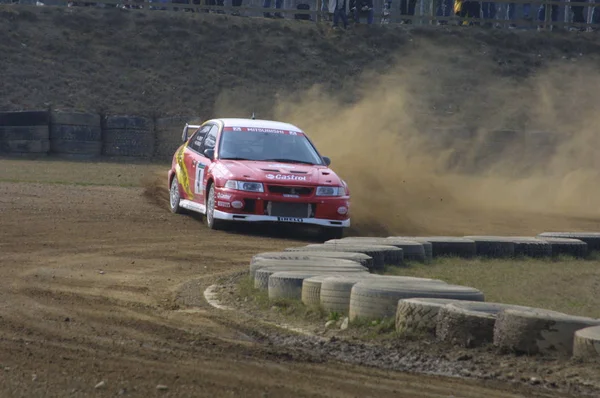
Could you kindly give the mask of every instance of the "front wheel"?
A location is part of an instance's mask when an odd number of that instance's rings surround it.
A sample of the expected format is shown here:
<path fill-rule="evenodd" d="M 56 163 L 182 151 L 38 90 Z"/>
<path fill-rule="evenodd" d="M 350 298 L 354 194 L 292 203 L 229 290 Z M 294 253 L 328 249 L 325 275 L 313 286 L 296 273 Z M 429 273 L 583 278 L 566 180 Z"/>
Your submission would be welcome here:
<path fill-rule="evenodd" d="M 169 203 L 170 211 L 173 213 L 179 214 L 183 213 L 183 209 L 180 205 L 181 196 L 180 193 L 178 180 L 176 176 L 174 176 L 171 183 L 170 190 L 170 199 Z"/>
<path fill-rule="evenodd" d="M 214 219 L 214 214 L 216 198 L 214 183 L 210 187 L 207 200 L 206 212 L 206 216 L 207 226 L 211 229 L 215 230 L 219 230 L 224 229 L 225 221 L 218 219 Z"/>
<path fill-rule="evenodd" d="M 343 237 L 344 232 L 344 228 L 340 227 L 322 227 L 321 230 L 321 238 L 325 241 L 333 239 L 342 239 Z"/>

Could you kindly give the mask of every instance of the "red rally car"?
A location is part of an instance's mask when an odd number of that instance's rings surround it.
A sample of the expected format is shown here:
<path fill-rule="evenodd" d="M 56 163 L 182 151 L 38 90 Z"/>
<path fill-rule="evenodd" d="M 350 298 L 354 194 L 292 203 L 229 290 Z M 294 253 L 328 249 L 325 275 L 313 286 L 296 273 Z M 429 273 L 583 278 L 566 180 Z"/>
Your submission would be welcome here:
<path fill-rule="evenodd" d="M 320 155 L 312 142 L 302 130 L 293 125 L 276 121 L 245 119 L 222 118 L 209 120 L 200 125 L 184 127 L 182 139 L 184 143 L 175 152 L 168 175 L 171 212 L 178 213 L 185 209 L 204 214 L 210 229 L 219 229 L 229 222 L 263 222 L 312 224 L 320 227 L 325 239 L 342 237 L 344 228 L 350 226 L 349 203 L 350 199 L 348 185 L 329 168 L 330 159 Z"/>

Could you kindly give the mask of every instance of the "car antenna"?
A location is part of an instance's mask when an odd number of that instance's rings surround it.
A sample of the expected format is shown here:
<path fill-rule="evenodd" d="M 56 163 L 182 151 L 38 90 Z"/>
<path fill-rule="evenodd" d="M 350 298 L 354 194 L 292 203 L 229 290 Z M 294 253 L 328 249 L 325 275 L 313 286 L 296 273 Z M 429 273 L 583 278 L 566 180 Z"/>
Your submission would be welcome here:
<path fill-rule="evenodd" d="M 255 120 L 255 113 L 253 110 L 251 118 L 253 120 Z"/>

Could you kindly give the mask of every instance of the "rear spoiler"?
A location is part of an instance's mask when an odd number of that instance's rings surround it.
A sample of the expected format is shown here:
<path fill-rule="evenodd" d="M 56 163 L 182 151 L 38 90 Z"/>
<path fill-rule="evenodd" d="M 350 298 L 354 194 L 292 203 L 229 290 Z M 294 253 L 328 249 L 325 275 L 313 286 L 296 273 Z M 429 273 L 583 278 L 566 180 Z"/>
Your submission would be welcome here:
<path fill-rule="evenodd" d="M 200 125 L 191 125 L 187 123 L 186 122 L 185 128 L 184 126 L 182 137 L 182 141 L 185 142 L 188 140 L 188 130 L 190 129 L 194 129 L 196 130 L 200 128 L 202 126 Z"/>

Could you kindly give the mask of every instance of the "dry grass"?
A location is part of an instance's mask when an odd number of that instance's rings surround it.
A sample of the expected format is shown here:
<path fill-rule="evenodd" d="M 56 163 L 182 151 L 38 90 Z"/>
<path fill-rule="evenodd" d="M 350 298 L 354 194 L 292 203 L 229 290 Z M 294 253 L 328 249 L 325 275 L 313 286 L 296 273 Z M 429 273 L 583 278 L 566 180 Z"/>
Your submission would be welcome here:
<path fill-rule="evenodd" d="M 389 268 L 385 273 L 392 274 L 442 279 L 449 283 L 474 287 L 484 292 L 486 301 L 529 306 L 549 309 L 577 315 L 600 318 L 600 261 L 596 258 L 588 260 L 563 259 L 556 260 L 528 259 L 521 260 L 471 259 L 439 259 L 428 265 L 416 264 L 406 268 Z"/>
<path fill-rule="evenodd" d="M 162 174 L 166 177 L 169 166 L 168 164 L 149 164 L 129 160 L 125 163 L 105 161 L 69 161 L 48 158 L 43 160 L 0 159 L 0 182 L 20 182 L 66 184 L 87 185 L 103 185 L 133 187 L 143 186 L 144 182 L 155 177 L 157 173 Z"/>

